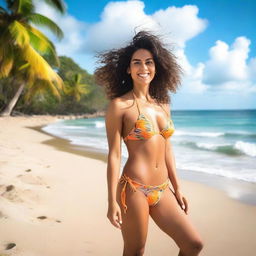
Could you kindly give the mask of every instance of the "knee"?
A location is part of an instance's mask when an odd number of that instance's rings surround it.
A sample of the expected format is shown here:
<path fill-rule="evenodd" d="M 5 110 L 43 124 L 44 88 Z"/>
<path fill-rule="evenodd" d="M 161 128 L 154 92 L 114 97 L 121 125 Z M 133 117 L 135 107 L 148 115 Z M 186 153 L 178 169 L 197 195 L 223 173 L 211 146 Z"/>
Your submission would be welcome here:
<path fill-rule="evenodd" d="M 203 244 L 202 240 L 198 239 L 194 239 L 189 241 L 185 244 L 183 245 L 185 246 L 180 248 L 180 254 L 178 255 L 187 256 L 197 256 L 202 249 L 204 245 Z"/>
<path fill-rule="evenodd" d="M 145 251 L 145 246 L 140 246 L 142 247 L 137 247 L 136 249 L 128 248 L 124 248 L 124 251 L 123 256 L 143 256 Z"/>
<path fill-rule="evenodd" d="M 136 251 L 135 255 L 138 256 L 143 256 L 144 255 L 145 247 L 142 247 L 137 250 Z"/>
<path fill-rule="evenodd" d="M 189 245 L 189 249 L 190 253 L 194 255 L 194 254 L 196 255 L 202 250 L 204 245 L 202 240 L 201 239 L 198 239 L 190 241 Z"/>

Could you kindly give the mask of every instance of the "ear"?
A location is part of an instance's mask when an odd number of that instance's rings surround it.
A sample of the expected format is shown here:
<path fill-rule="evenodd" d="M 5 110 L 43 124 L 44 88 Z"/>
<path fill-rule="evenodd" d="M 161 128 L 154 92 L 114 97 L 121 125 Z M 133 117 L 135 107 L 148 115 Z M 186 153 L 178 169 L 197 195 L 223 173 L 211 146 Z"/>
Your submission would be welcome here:
<path fill-rule="evenodd" d="M 130 74 L 131 74 L 130 67 L 127 68 L 127 73 Z"/>

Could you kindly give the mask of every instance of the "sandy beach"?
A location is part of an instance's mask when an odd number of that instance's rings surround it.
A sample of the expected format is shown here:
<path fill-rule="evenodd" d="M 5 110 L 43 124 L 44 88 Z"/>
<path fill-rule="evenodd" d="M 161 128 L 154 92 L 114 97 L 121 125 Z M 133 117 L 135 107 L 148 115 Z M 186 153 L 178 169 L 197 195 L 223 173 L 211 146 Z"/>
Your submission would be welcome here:
<path fill-rule="evenodd" d="M 0 247 L 0 255 L 35 256 L 66 256 L 103 255 L 115 256 L 122 255 L 122 239 L 120 231 L 112 226 L 106 217 L 107 205 L 106 169 L 105 156 L 82 151 L 68 146 L 66 140 L 58 139 L 39 131 L 38 127 L 56 121 L 56 117 L 42 116 L 33 117 L 18 117 L 0 118 L 0 149 L 1 153 L 0 164 L 0 228 L 1 232 Z M 201 234 L 205 245 L 201 256 L 251 256 L 256 255 L 256 206 L 242 203 L 227 196 L 224 192 L 202 184 L 185 180 L 181 180 L 183 194 L 189 199 L 189 216 Z M 153 221 L 150 222 L 145 256 L 178 255 L 178 248 L 173 240 L 157 228 Z"/>

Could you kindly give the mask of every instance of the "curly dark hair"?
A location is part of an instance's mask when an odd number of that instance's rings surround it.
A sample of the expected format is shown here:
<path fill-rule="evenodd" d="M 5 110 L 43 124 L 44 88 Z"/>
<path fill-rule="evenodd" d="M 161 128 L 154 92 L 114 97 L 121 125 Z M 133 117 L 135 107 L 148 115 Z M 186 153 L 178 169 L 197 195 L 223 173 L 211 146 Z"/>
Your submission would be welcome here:
<path fill-rule="evenodd" d="M 170 51 L 164 45 L 157 36 L 145 31 L 140 31 L 135 35 L 130 43 L 126 47 L 112 50 L 98 54 L 98 63 L 102 65 L 95 70 L 95 77 L 96 83 L 104 87 L 108 98 L 111 99 L 122 96 L 133 88 L 133 84 L 131 76 L 127 72 L 127 68 L 129 67 L 132 56 L 137 49 L 145 49 L 151 52 L 155 63 L 156 71 L 154 78 L 151 82 L 149 88 L 149 95 L 159 103 L 169 103 L 170 101 L 168 94 L 168 90 L 175 93 L 180 84 L 182 71 L 176 60 L 176 56 Z"/>

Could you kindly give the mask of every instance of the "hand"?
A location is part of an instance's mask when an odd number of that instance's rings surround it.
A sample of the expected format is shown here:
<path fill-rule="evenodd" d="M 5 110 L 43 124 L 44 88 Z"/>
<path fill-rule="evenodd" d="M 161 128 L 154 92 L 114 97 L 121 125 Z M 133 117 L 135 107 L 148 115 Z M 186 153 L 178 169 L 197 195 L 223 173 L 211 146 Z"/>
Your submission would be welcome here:
<path fill-rule="evenodd" d="M 117 202 L 109 204 L 107 215 L 108 218 L 112 224 L 113 225 L 117 228 L 121 229 L 122 219 L 121 214 L 121 210 Z"/>
<path fill-rule="evenodd" d="M 175 196 L 178 202 L 182 209 L 183 210 L 184 210 L 187 215 L 188 213 L 187 214 L 188 210 L 188 203 L 186 199 L 179 190 L 176 190 L 175 192 Z"/>

